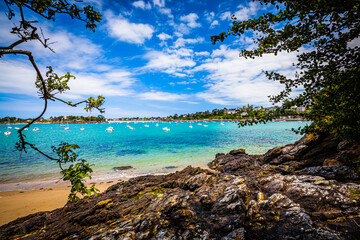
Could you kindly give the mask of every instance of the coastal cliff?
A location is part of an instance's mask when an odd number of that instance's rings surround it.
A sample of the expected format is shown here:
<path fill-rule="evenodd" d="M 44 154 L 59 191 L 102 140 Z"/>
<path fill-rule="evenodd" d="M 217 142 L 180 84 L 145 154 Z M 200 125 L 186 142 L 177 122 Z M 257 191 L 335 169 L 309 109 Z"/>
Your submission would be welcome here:
<path fill-rule="evenodd" d="M 353 162 L 360 161 L 360 145 L 344 141 L 339 141 L 329 136 L 305 136 L 296 143 L 271 149 L 265 155 L 247 155 L 244 149 L 233 150 L 227 154 L 219 153 L 209 165 L 210 170 L 189 167 L 175 173 L 164 175 L 136 177 L 125 182 L 120 182 L 110 187 L 98 197 L 87 197 L 75 203 L 69 203 L 63 207 L 50 212 L 41 212 L 21 218 L 0 227 L 0 239 L 158 239 L 221 239 L 225 240 L 236 239 L 360 239 L 360 193 L 359 174 Z"/>

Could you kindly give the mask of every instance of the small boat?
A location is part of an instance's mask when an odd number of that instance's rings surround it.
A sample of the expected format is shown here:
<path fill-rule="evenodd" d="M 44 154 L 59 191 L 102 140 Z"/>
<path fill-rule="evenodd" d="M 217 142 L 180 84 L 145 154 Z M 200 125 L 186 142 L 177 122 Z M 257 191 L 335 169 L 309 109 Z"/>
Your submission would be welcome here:
<path fill-rule="evenodd" d="M 82 131 L 84 130 L 83 124 L 82 122 L 82 128 L 79 129 Z"/>
<path fill-rule="evenodd" d="M 149 125 L 145 124 L 144 127 L 149 127 Z"/>
<path fill-rule="evenodd" d="M 127 125 L 127 129 L 128 128 L 132 130 L 134 130 L 134 128 L 129 125 Z"/>
<path fill-rule="evenodd" d="M 32 130 L 34 131 L 38 131 L 40 129 L 36 127 Z"/>
<path fill-rule="evenodd" d="M 10 126 L 7 127 L 8 129 L 12 129 L 12 127 Z"/>
<path fill-rule="evenodd" d="M 199 123 L 197 124 L 201 126 L 203 124 Z"/>
<path fill-rule="evenodd" d="M 60 126 L 61 127 L 65 127 L 67 126 L 63 124 L 63 119 L 61 119 Z"/>
<path fill-rule="evenodd" d="M 170 131 L 170 129 L 166 127 L 162 128 L 164 131 Z"/>
<path fill-rule="evenodd" d="M 3 133 L 7 136 L 11 134 L 11 132 L 9 131 L 7 131 Z"/>
<path fill-rule="evenodd" d="M 203 125 L 203 127 L 208 127 L 208 125 Z"/>
<path fill-rule="evenodd" d="M 157 127 L 160 125 L 158 124 L 154 125 Z"/>
<path fill-rule="evenodd" d="M 20 128 L 18 127 L 13 128 L 17 130 Z"/>
<path fill-rule="evenodd" d="M 193 128 L 193 126 L 191 125 L 189 125 L 189 128 Z"/>
<path fill-rule="evenodd" d="M 29 130 L 27 129 L 29 128 L 24 128 L 25 131 Z"/>
<path fill-rule="evenodd" d="M 109 132 L 113 132 L 114 130 L 114 128 L 113 127 L 110 127 L 106 128 L 106 131 Z"/>

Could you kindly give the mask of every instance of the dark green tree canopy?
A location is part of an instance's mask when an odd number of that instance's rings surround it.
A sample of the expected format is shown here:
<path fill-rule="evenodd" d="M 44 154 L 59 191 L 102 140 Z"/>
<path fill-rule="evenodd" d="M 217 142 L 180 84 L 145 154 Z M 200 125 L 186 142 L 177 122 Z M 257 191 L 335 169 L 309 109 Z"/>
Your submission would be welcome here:
<path fill-rule="evenodd" d="M 264 54 L 277 54 L 282 51 L 293 52 L 298 51 L 297 71 L 294 78 L 288 78 L 276 72 L 264 72 L 270 80 L 278 81 L 284 85 L 285 89 L 276 96 L 271 96 L 270 99 L 274 104 L 281 103 L 285 109 L 294 106 L 306 106 L 308 110 L 305 115 L 308 120 L 313 121 L 311 125 L 300 130 L 304 133 L 310 133 L 329 132 L 338 137 L 353 140 L 360 140 L 360 58 L 359 44 L 360 24 L 360 0 L 279 0 L 256 0 L 262 4 L 271 7 L 276 7 L 277 11 L 266 13 L 259 17 L 238 22 L 233 16 L 233 24 L 227 31 L 211 37 L 213 44 L 230 36 L 240 36 L 248 32 L 252 32 L 258 36 L 254 41 L 257 46 L 255 49 L 241 49 L 240 57 L 251 58 L 260 57 Z M 250 125 L 257 121 L 269 121 L 278 115 L 276 110 L 266 115 L 245 123 Z M 290 93 L 296 88 L 305 89 L 302 93 L 295 97 L 290 97 Z"/>

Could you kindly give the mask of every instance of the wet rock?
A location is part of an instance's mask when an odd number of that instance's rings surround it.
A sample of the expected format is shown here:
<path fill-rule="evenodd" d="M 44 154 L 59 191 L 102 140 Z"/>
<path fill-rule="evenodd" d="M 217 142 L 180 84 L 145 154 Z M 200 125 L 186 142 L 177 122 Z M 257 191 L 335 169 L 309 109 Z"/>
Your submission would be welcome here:
<path fill-rule="evenodd" d="M 131 166 L 120 166 L 118 167 L 113 167 L 113 170 L 116 171 L 120 171 L 124 170 L 133 169 L 133 167 Z"/>
<path fill-rule="evenodd" d="M 166 166 L 165 169 L 173 169 L 177 168 L 177 166 Z"/>

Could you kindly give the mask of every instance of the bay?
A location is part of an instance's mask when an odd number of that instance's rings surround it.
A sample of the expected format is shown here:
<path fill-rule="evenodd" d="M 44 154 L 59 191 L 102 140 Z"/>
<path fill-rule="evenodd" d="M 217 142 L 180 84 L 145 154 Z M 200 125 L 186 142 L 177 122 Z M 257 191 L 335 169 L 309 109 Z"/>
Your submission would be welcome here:
<path fill-rule="evenodd" d="M 131 177 L 148 174 L 160 174 L 180 170 L 188 165 L 197 166 L 204 166 L 214 159 L 216 153 L 222 152 L 226 153 L 233 149 L 245 148 L 247 154 L 262 154 L 274 147 L 291 143 L 301 138 L 290 129 L 309 124 L 309 122 L 283 121 L 238 128 L 237 124 L 232 122 L 224 122 L 222 126 L 219 122 L 193 122 L 189 128 L 190 122 L 166 122 L 130 123 L 68 124 L 70 129 L 66 130 L 58 124 L 35 124 L 28 131 L 24 131 L 28 141 L 34 144 L 46 153 L 55 156 L 51 151 L 51 145 L 57 146 L 61 141 L 80 145 L 79 156 L 94 165 L 94 171 L 93 175 L 95 179 L 111 179 L 119 177 Z M 26 153 L 21 153 L 15 150 L 15 144 L 18 140 L 15 128 L 23 125 L 13 125 L 9 136 L 4 135 L 7 125 L 0 125 L 0 183 L 20 183 L 30 181 L 48 181 L 60 178 L 59 169 L 55 162 L 48 159 L 31 149 Z M 131 165 L 133 169 L 122 171 L 114 171 L 112 167 L 125 166 Z M 114 128 L 113 133 L 105 130 L 110 126 Z M 168 127 L 171 131 L 163 131 L 164 127 Z M 39 131 L 31 131 L 35 127 L 39 128 Z M 135 129 L 127 128 L 128 124 Z M 84 127 L 83 131 L 79 130 Z"/>

